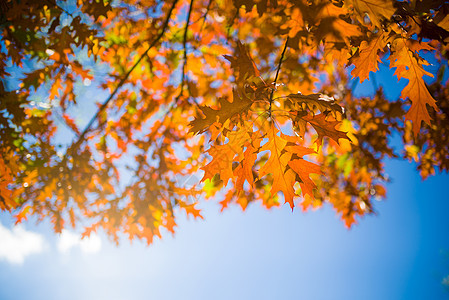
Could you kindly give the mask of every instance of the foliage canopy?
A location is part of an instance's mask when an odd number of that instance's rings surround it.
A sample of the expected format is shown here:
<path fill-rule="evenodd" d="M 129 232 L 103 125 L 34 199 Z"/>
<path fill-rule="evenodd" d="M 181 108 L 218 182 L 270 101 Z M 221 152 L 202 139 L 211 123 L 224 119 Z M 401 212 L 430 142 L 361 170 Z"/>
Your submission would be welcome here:
<path fill-rule="evenodd" d="M 41 219 L 50 218 L 57 233 L 68 224 L 82 226 L 85 236 L 102 227 L 117 243 L 120 233 L 151 242 L 162 228 L 174 233 L 176 213 L 183 211 L 196 218 L 203 218 L 195 200 L 219 196 L 222 209 L 235 202 L 245 209 L 250 202 L 259 201 L 267 208 L 280 205 L 282 199 L 293 208 L 297 203 L 304 210 L 321 206 L 325 202 L 333 206 L 348 228 L 359 217 L 373 212 L 373 200 L 384 197 L 387 178 L 382 161 L 386 156 L 414 159 L 423 178 L 449 168 L 449 95 L 447 66 L 449 33 L 449 5 L 446 1 L 316 0 L 204 0 L 48 1 L 2 0 L 1 4 L 0 91 L 0 209 L 14 212 L 19 223 L 32 214 Z M 390 68 L 400 81 L 397 85 L 401 91 L 399 99 L 385 99 L 382 80 L 375 80 L 380 64 Z M 375 91 L 373 97 L 356 97 L 353 92 L 357 83 L 370 80 Z M 402 136 L 403 146 L 396 150 L 390 143 L 393 133 Z M 191 175 L 202 176 L 201 184 L 185 185 Z M 426 83 L 426 75 L 434 78 Z"/>

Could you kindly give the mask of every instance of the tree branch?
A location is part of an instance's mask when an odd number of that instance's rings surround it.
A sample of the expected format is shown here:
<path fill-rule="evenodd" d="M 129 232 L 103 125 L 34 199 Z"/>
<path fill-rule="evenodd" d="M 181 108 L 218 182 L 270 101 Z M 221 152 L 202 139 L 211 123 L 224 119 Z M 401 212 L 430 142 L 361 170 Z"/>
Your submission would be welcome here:
<path fill-rule="evenodd" d="M 287 37 L 278 65 L 276 72 L 275 78 L 273 83 L 273 87 L 271 91 L 269 102 L 270 103 L 269 110 L 269 115 L 271 118 L 271 115 L 273 99 L 274 92 L 276 88 L 276 85 L 278 77 L 282 63 L 287 47 L 289 37 Z"/>
<path fill-rule="evenodd" d="M 211 3 L 212 5 L 212 0 L 209 0 L 206 10 L 202 17 L 199 19 L 203 19 L 203 20 L 200 31 L 201 33 L 203 29 L 206 22 L 206 20 L 208 13 L 210 9 Z"/>
<path fill-rule="evenodd" d="M 120 88 L 122 87 L 133 71 L 140 63 L 150 50 L 158 43 L 165 33 L 168 27 L 171 16 L 174 9 L 178 1 L 179 0 L 174 0 L 174 1 L 168 13 L 163 25 L 160 33 L 153 41 L 144 52 L 137 61 L 125 75 L 120 81 L 118 85 L 110 95 L 100 107 L 97 112 L 90 120 L 76 142 L 72 144 L 71 151 L 75 151 L 81 144 L 85 139 L 86 135 L 91 129 L 94 123 L 98 118 L 101 113 L 105 110 L 108 105 L 117 93 Z M 100 128 L 103 122 L 98 125 Z"/>
<path fill-rule="evenodd" d="M 184 31 L 183 40 L 183 59 L 182 74 L 180 86 L 181 86 L 181 90 L 179 95 L 176 100 L 176 103 L 182 95 L 184 88 L 186 77 L 185 71 L 187 63 L 187 37 L 189 24 L 194 0 L 191 0 L 188 13 Z"/>

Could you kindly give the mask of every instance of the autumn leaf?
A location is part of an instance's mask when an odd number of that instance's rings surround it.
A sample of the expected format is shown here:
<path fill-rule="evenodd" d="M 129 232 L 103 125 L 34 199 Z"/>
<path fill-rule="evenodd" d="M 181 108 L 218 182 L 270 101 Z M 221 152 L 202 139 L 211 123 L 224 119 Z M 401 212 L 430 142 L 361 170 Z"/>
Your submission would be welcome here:
<path fill-rule="evenodd" d="M 81 1 L 79 0 L 80 3 L 82 3 L 82 9 L 87 13 L 93 16 L 96 21 L 99 17 L 103 16 L 107 16 L 107 12 L 111 10 L 111 6 L 108 0 L 95 0 Z"/>
<path fill-rule="evenodd" d="M 281 135 L 284 138 L 289 142 L 285 148 L 286 151 L 292 153 L 292 160 L 288 163 L 289 167 L 293 169 L 299 178 L 299 182 L 304 200 L 305 200 L 307 195 L 312 199 L 314 199 L 313 191 L 316 187 L 316 185 L 308 175 L 312 173 L 317 174 L 322 174 L 321 168 L 318 164 L 305 160 L 303 157 L 310 154 L 317 154 L 314 150 L 297 144 L 298 142 L 298 138 L 293 136 Z M 303 205 L 303 209 L 305 208 Z"/>
<path fill-rule="evenodd" d="M 408 84 L 406 86 L 402 91 L 401 98 L 405 99 L 408 98 L 411 100 L 412 104 L 405 117 L 407 120 L 411 120 L 413 124 L 413 131 L 416 138 L 420 130 L 422 121 L 423 121 L 430 125 L 431 123 L 431 119 L 427 108 L 427 104 L 434 109 L 437 110 L 436 102 L 428 90 L 423 78 L 426 75 L 432 77 L 434 76 L 432 74 L 424 70 L 423 65 L 428 65 L 428 63 L 420 58 L 416 52 L 422 49 L 428 50 L 429 48 L 425 43 L 423 44 L 417 43 L 407 44 L 404 38 L 399 37 L 395 39 L 392 46 L 393 52 L 389 59 L 392 67 L 396 67 L 395 75 L 401 78 L 405 78 L 409 80 Z"/>
<path fill-rule="evenodd" d="M 200 210 L 196 208 L 195 209 L 196 203 L 191 204 L 187 204 L 183 202 L 180 202 L 180 206 L 184 209 L 187 215 L 188 216 L 192 216 L 196 219 L 197 218 L 203 219 L 203 217 L 201 214 L 201 210 Z"/>
<path fill-rule="evenodd" d="M 230 190 L 226 193 L 226 194 L 223 200 L 218 203 L 222 206 L 221 207 L 220 212 L 223 212 L 229 205 L 232 201 L 234 195 L 234 191 Z"/>
<path fill-rule="evenodd" d="M 287 163 L 299 177 L 301 179 L 300 184 L 303 197 L 307 197 L 305 196 L 308 195 L 313 199 L 314 198 L 313 191 L 316 187 L 316 185 L 308 175 L 312 173 L 317 174 L 322 174 L 322 172 L 319 165 L 302 159 L 294 159 Z"/>
<path fill-rule="evenodd" d="M 362 35 L 360 29 L 357 25 L 351 24 L 341 18 L 339 16 L 348 14 L 348 10 L 344 7 L 340 7 L 335 5 L 331 3 L 326 3 L 320 10 L 317 15 L 318 18 L 321 19 L 317 34 L 319 40 L 325 40 L 326 43 L 333 43 L 344 42 L 349 45 L 350 41 L 349 38 Z"/>
<path fill-rule="evenodd" d="M 249 98 L 239 95 L 235 89 L 233 92 L 233 101 L 229 102 L 224 98 L 219 99 L 220 108 L 216 110 L 206 106 L 199 107 L 206 118 L 196 117 L 190 124 L 191 128 L 190 131 L 196 134 L 204 132 L 211 125 L 216 122 L 223 124 L 229 119 L 236 115 L 241 115 L 246 113 L 253 103 Z"/>
<path fill-rule="evenodd" d="M 338 104 L 334 98 L 323 94 L 317 94 L 303 95 L 298 93 L 296 94 L 290 94 L 286 96 L 290 101 L 296 105 L 298 110 L 307 110 L 314 113 L 321 112 L 321 113 L 330 112 L 337 117 L 337 112 L 340 116 L 344 114 L 344 109 Z"/>
<path fill-rule="evenodd" d="M 393 5 L 393 1 L 387 0 L 388 1 L 380 0 L 350 0 L 345 3 L 345 5 L 352 6 L 359 15 L 362 20 L 366 12 L 370 18 L 370 22 L 371 21 L 375 27 L 376 25 L 380 30 L 382 27 L 382 23 L 381 25 L 382 18 L 389 20 L 392 17 L 396 10 Z"/>
<path fill-rule="evenodd" d="M 290 19 L 281 27 L 282 29 L 286 28 L 290 28 L 289 33 L 288 32 L 289 37 L 294 38 L 298 32 L 304 29 L 304 22 L 302 14 L 300 9 L 296 7 L 294 7 L 290 15 Z"/>
<path fill-rule="evenodd" d="M 350 74 L 354 77 L 359 77 L 361 82 L 369 78 L 369 73 L 378 71 L 378 63 L 382 61 L 379 57 L 379 52 L 383 51 L 386 45 L 386 33 L 383 32 L 370 40 L 369 44 L 367 41 L 362 41 L 361 46 L 360 44 L 358 55 L 352 58 L 351 61 L 355 67 Z"/>
<path fill-rule="evenodd" d="M 0 209 L 3 210 L 8 210 L 8 211 L 18 206 L 18 202 L 17 204 L 12 198 L 12 192 L 9 188 L 8 186 L 13 183 L 13 178 L 11 170 L 5 162 L 1 155 L 0 156 Z"/>
<path fill-rule="evenodd" d="M 229 179 L 235 178 L 232 169 L 232 164 L 236 155 L 241 155 L 243 152 L 243 146 L 245 142 L 249 137 L 248 134 L 244 128 L 237 131 L 233 131 L 226 133 L 229 140 L 227 144 L 221 145 L 215 145 L 210 148 L 208 152 L 213 158 L 211 162 L 202 168 L 205 172 L 202 181 L 204 181 L 207 179 L 212 179 L 215 174 L 220 174 L 220 178 L 222 179 L 225 186 L 228 184 Z M 246 156 L 252 156 L 250 154 Z"/>
<path fill-rule="evenodd" d="M 244 5 L 247 12 L 251 11 L 254 6 L 255 5 L 256 5 L 258 14 L 261 16 L 266 12 L 268 8 L 273 7 L 277 7 L 277 0 L 261 0 L 257 1 L 251 0 L 232 0 L 233 3 L 236 8 L 239 8 Z"/>
<path fill-rule="evenodd" d="M 293 198 L 295 194 L 293 187 L 296 174 L 290 169 L 286 169 L 287 165 L 291 158 L 291 153 L 283 151 L 288 141 L 277 135 L 278 132 L 273 123 L 268 132 L 268 142 L 261 147 L 261 151 L 270 151 L 270 156 L 266 163 L 260 168 L 259 173 L 260 178 L 270 173 L 273 175 L 273 182 L 271 190 L 271 195 L 274 197 L 278 191 L 282 191 L 285 199 L 285 202 L 290 204 L 291 209 L 294 205 Z"/>
<path fill-rule="evenodd" d="M 236 77 L 236 81 L 239 82 L 245 81 L 248 78 L 253 76 L 257 77 L 261 75 L 260 74 L 257 68 L 246 47 L 239 41 L 237 41 L 237 45 L 236 49 L 234 56 L 226 55 L 223 56 L 231 63 L 231 67 L 237 75 Z"/>
<path fill-rule="evenodd" d="M 250 143 L 248 140 L 245 144 L 246 149 L 243 153 L 244 157 L 240 163 L 234 171 L 234 175 L 237 177 L 236 181 L 235 186 L 238 190 L 242 191 L 245 180 L 251 185 L 253 186 L 254 184 L 253 168 L 257 158 L 257 154 L 259 150 L 259 147 L 261 140 L 253 137 Z"/>
<path fill-rule="evenodd" d="M 73 131 L 79 135 L 80 133 L 77 126 L 75 122 L 69 115 L 65 114 L 63 114 L 63 117 L 66 123 Z"/>
<path fill-rule="evenodd" d="M 319 149 L 322 144 L 322 139 L 327 136 L 332 139 L 336 142 L 341 138 L 350 140 L 346 133 L 339 130 L 335 128 L 341 122 L 333 120 L 322 113 L 315 116 L 308 115 L 301 118 L 309 123 L 310 123 L 317 133 L 318 137 L 315 142 L 318 148 Z"/>

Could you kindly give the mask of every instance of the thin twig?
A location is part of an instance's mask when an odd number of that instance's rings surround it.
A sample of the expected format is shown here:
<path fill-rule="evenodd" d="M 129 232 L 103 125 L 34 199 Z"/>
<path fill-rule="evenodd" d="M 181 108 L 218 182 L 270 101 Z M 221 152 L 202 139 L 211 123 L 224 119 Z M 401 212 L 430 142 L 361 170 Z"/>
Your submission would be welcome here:
<path fill-rule="evenodd" d="M 208 15 L 209 9 L 210 4 L 211 6 L 212 0 L 209 1 L 208 7 L 203 15 L 199 17 L 195 20 L 191 22 L 190 21 L 190 25 L 196 24 L 197 23 L 202 20 L 203 20 L 203 24 L 202 25 L 204 24 L 206 16 Z M 181 28 L 173 32 L 172 35 L 172 39 L 177 37 L 178 33 L 183 32 L 184 30 L 184 28 Z M 203 28 L 202 26 L 200 31 L 200 33 Z"/>
<path fill-rule="evenodd" d="M 76 142 L 72 146 L 72 151 L 75 151 L 85 139 L 86 134 L 90 131 L 93 124 L 98 118 L 101 113 L 105 110 L 108 105 L 129 77 L 133 70 L 139 65 L 142 60 L 153 47 L 158 43 L 165 33 L 168 27 L 169 22 L 171 18 L 172 13 L 178 1 L 179 0 L 174 0 L 174 1 L 167 15 L 167 17 L 163 25 L 160 33 L 153 41 L 132 67 L 125 75 L 120 81 L 118 85 L 106 100 L 100 107 L 97 112 L 90 120 Z M 104 121 L 98 124 L 100 128 L 104 122 Z"/>
<path fill-rule="evenodd" d="M 272 107 L 274 91 L 276 89 L 276 85 L 280 70 L 282 63 L 287 47 L 289 37 L 287 37 L 278 65 L 276 72 L 275 78 L 273 83 L 273 87 L 271 91 L 269 102 L 270 102 L 269 110 L 269 114 L 271 118 Z"/>
<path fill-rule="evenodd" d="M 164 115 L 161 119 L 162 120 L 158 127 L 152 132 L 157 133 L 163 125 L 166 118 L 168 118 L 173 108 L 177 103 L 179 99 L 182 95 L 185 83 L 185 70 L 187 62 L 187 38 L 188 28 L 190 21 L 191 14 L 194 0 L 191 0 L 184 31 L 183 40 L 183 49 L 184 51 L 183 55 L 183 59 L 182 76 L 180 86 L 181 84 L 181 90 L 177 97 L 170 103 Z M 199 106 L 198 102 L 194 98 L 195 105 Z M 171 118 L 173 117 L 172 115 Z"/>
<path fill-rule="evenodd" d="M 187 63 L 187 37 L 189 24 L 194 0 L 191 0 L 187 17 L 183 38 L 183 59 L 182 74 L 180 86 L 181 86 L 181 90 L 179 95 L 176 100 L 176 103 L 182 95 L 184 88 L 186 77 L 185 71 Z"/>
<path fill-rule="evenodd" d="M 202 17 L 201 17 L 203 20 L 201 27 L 200 32 L 201 33 L 203 29 L 206 22 L 207 16 L 209 12 L 211 4 L 212 4 L 212 0 L 209 0 L 208 4 L 206 8 L 206 10 Z"/>
<path fill-rule="evenodd" d="M 401 20 L 397 20 L 397 19 L 394 15 L 392 18 L 395 23 L 399 26 L 400 26 L 403 31 L 408 32 L 408 31 L 401 23 L 402 21 Z"/>

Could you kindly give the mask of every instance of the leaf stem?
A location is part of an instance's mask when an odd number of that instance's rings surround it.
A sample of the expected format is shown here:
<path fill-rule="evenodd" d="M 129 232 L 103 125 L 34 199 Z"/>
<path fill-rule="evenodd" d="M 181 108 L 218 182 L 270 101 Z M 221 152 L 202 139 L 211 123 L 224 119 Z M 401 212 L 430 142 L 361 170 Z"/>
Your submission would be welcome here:
<path fill-rule="evenodd" d="M 269 102 L 270 102 L 269 111 L 269 115 L 271 118 L 272 107 L 274 91 L 275 91 L 277 81 L 282 63 L 287 47 L 287 46 L 289 38 L 288 35 L 280 58 L 276 72 L 275 78 L 273 84 L 274 85 L 271 91 Z"/>

